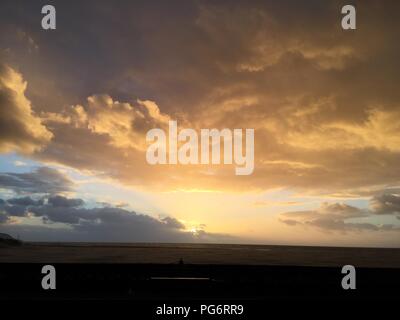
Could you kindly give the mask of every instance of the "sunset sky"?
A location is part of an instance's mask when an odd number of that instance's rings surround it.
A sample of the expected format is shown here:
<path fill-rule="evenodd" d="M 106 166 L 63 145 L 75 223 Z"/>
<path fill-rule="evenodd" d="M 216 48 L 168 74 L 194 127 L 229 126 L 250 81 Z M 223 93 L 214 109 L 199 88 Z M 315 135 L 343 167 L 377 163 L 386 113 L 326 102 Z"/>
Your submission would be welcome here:
<path fill-rule="evenodd" d="M 347 1 L 232 1 L 2 1 L 0 8 L 0 231 L 28 240 L 42 241 L 195 242 L 400 247 L 400 25 L 398 1 L 357 1 L 357 30 L 341 29 L 341 8 Z M 169 120 L 177 120 L 179 128 L 225 128 L 253 128 L 255 132 L 255 170 L 250 176 L 236 176 L 232 165 L 149 165 L 146 161 L 146 134 L 149 129 L 164 127 Z M 57 30 L 42 30 L 41 7 L 49 2 L 57 9 Z"/>

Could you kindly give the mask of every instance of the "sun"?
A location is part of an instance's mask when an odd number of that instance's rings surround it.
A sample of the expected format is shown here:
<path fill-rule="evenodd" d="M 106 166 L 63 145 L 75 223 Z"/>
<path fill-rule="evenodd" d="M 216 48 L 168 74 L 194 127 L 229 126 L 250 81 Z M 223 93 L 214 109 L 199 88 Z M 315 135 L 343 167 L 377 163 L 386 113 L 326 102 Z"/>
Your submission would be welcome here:
<path fill-rule="evenodd" d="M 197 227 L 193 227 L 189 229 L 189 231 L 193 236 L 197 236 L 199 233 L 199 229 Z"/>

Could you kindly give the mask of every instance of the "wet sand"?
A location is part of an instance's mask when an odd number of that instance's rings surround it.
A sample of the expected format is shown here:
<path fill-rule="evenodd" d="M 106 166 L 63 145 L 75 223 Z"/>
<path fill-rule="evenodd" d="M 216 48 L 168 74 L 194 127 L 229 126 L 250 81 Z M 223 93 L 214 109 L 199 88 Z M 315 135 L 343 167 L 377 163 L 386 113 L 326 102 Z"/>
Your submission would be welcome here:
<path fill-rule="evenodd" d="M 21 247 L 0 247 L 0 263 L 129 263 L 133 264 L 140 263 L 176 264 L 182 259 L 185 264 L 212 264 L 259 265 L 312 266 L 328 266 L 332 267 L 350 264 L 358 267 L 381 268 L 400 268 L 400 249 L 362 248 L 316 247 L 284 246 L 238 245 L 196 244 L 109 244 L 61 243 L 57 244 L 41 243 L 26 243 Z"/>

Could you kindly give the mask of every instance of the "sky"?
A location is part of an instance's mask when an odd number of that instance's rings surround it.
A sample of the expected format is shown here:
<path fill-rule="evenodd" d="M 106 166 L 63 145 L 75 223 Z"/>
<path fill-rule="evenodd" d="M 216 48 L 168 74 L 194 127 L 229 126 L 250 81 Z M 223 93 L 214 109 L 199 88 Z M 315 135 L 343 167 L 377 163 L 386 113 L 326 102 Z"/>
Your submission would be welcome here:
<path fill-rule="evenodd" d="M 144 1 L 6 1 L 0 7 L 0 231 L 30 241 L 175 242 L 240 243 L 335 246 L 400 247 L 400 89 L 399 1 L 354 1 L 357 12 L 357 30 L 343 30 L 341 26 L 341 8 L 347 1 Z M 165 128 L 171 120 L 177 121 L 179 128 L 254 129 L 254 172 L 249 175 L 235 175 L 233 165 L 151 165 L 146 162 L 146 133 L 153 128 Z M 56 9 L 56 30 L 42 30 L 41 7 L 51 3 Z"/>

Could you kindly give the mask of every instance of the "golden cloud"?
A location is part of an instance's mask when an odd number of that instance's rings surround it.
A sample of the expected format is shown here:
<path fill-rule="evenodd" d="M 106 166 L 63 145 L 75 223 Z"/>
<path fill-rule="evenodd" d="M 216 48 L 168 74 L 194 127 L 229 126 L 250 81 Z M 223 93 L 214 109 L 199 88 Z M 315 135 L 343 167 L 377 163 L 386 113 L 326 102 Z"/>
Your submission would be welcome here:
<path fill-rule="evenodd" d="M 7 152 L 15 150 L 24 153 L 31 153 L 40 150 L 44 145 L 50 141 L 53 135 L 45 126 L 42 122 L 41 118 L 36 115 L 32 110 L 31 103 L 25 95 L 27 86 L 27 82 L 23 80 L 22 75 L 13 69 L 5 65 L 0 65 L 0 152 Z"/>

